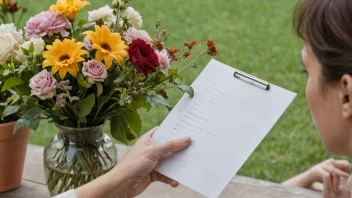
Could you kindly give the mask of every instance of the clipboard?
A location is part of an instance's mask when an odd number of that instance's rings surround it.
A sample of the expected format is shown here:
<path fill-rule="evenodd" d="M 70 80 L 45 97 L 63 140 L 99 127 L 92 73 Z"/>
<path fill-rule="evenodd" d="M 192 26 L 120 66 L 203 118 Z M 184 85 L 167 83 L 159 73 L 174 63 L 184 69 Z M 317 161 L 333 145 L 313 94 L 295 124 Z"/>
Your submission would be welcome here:
<path fill-rule="evenodd" d="M 245 82 L 266 90 L 269 91 L 271 87 L 270 83 L 267 82 L 261 79 L 257 78 L 255 74 L 253 74 L 251 75 L 246 73 L 239 70 L 236 70 L 234 73 L 234 77 L 235 77 Z"/>
<path fill-rule="evenodd" d="M 214 198 L 219 196 L 226 186 L 278 120 L 293 100 L 296 94 L 268 82 L 255 76 L 251 75 L 212 59 L 192 84 L 195 94 L 192 98 L 185 94 L 162 123 L 152 138 L 153 144 L 161 144 L 171 139 L 176 139 L 191 136 L 192 144 L 185 150 L 163 156 L 155 170 L 208 197 Z"/>

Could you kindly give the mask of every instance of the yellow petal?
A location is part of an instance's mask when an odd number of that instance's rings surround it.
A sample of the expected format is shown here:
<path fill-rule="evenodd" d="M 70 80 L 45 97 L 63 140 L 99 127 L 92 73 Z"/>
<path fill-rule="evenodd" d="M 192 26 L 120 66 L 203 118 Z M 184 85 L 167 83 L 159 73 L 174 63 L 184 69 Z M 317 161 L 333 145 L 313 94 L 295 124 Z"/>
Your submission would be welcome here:
<path fill-rule="evenodd" d="M 103 53 L 99 50 L 97 52 L 96 50 L 95 58 L 96 60 L 101 61 L 105 58 L 104 57 Z"/>
<path fill-rule="evenodd" d="M 58 73 L 56 72 L 58 71 L 60 67 L 57 66 L 53 66 L 51 70 L 52 74 Z"/>
<path fill-rule="evenodd" d="M 65 68 L 60 68 L 59 71 L 60 78 L 63 79 L 65 78 L 67 72 Z"/>
<path fill-rule="evenodd" d="M 107 70 L 110 69 L 110 68 L 112 64 L 112 58 L 110 56 L 106 55 L 104 58 L 104 62 Z"/>

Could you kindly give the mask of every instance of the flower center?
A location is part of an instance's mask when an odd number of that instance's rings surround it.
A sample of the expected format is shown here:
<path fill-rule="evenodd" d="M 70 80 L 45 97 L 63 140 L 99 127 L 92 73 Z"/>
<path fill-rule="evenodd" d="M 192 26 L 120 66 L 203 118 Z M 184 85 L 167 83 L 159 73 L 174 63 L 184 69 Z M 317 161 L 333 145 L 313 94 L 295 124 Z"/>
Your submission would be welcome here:
<path fill-rule="evenodd" d="M 111 50 L 110 46 L 106 43 L 102 43 L 104 44 L 101 44 L 101 47 L 106 50 L 108 51 L 112 51 Z"/>
<path fill-rule="evenodd" d="M 62 62 L 71 58 L 70 57 L 68 54 L 65 54 L 60 57 L 60 61 Z"/>

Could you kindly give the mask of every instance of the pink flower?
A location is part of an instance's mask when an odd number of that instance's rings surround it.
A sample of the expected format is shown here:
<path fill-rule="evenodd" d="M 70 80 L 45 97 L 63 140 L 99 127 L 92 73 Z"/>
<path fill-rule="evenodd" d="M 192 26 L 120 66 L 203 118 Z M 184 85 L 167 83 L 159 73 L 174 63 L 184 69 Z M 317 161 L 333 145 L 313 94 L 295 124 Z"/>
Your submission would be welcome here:
<path fill-rule="evenodd" d="M 62 35 L 61 36 L 65 37 L 69 36 L 69 32 L 66 31 L 66 29 L 71 29 L 71 23 L 64 17 L 55 12 L 48 11 L 46 12 L 42 12 L 30 18 L 27 22 L 25 28 L 24 26 L 25 31 L 25 35 L 27 39 L 35 38 L 39 38 L 44 36 L 46 35 L 51 36 L 56 33 L 60 33 Z"/>
<path fill-rule="evenodd" d="M 160 71 L 164 73 L 166 75 L 168 75 L 168 70 L 170 67 L 170 60 L 168 56 L 167 50 L 165 49 L 164 49 L 160 51 L 157 50 L 155 51 L 158 56 L 159 61 L 160 65 L 159 68 L 160 66 Z"/>
<path fill-rule="evenodd" d="M 56 106 L 61 107 L 65 107 L 66 103 L 67 94 L 66 93 L 62 93 L 57 96 Z"/>
<path fill-rule="evenodd" d="M 64 80 L 66 81 L 62 81 L 58 83 L 58 87 L 59 89 L 68 90 L 72 90 L 72 86 L 69 86 L 70 82 L 69 80 Z"/>
<path fill-rule="evenodd" d="M 90 60 L 92 61 L 84 62 L 83 65 L 82 72 L 84 76 L 88 77 L 88 82 L 92 84 L 93 84 L 96 82 L 104 82 L 104 79 L 107 78 L 107 72 L 105 68 L 105 66 L 102 62 L 95 60 Z"/>
<path fill-rule="evenodd" d="M 130 27 L 126 32 L 126 34 L 124 38 L 127 42 L 128 45 L 130 45 L 134 39 L 135 40 L 140 39 L 146 42 L 147 44 L 152 45 L 152 40 L 148 33 L 147 32 L 142 30 L 138 30 L 133 27 Z"/>
<path fill-rule="evenodd" d="M 52 73 L 44 69 L 40 73 L 36 74 L 33 78 L 30 79 L 30 83 L 29 85 L 32 90 L 31 91 L 32 95 L 35 95 L 42 99 L 42 100 L 47 99 L 53 98 L 55 92 L 57 87 L 58 87 L 58 84 L 56 80 L 53 76 Z"/>
<path fill-rule="evenodd" d="M 88 51 L 92 50 L 92 44 L 90 40 L 84 40 L 83 42 L 84 46 Z"/>

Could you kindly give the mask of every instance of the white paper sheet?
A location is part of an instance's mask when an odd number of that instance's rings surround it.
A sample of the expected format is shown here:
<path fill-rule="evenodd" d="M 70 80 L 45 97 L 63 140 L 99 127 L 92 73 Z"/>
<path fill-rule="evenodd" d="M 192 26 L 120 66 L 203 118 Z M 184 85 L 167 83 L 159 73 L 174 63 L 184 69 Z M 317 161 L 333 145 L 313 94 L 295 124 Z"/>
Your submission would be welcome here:
<path fill-rule="evenodd" d="M 234 77 L 235 69 L 212 59 L 192 85 L 196 95 L 192 98 L 185 94 L 163 122 L 153 137 L 153 142 L 158 145 L 170 139 L 175 139 L 189 136 L 193 139 L 191 145 L 186 149 L 177 153 L 165 155 L 155 170 L 210 198 L 218 197 L 250 155 L 274 125 L 292 101 L 296 94 L 271 84 L 269 92 Z"/>

